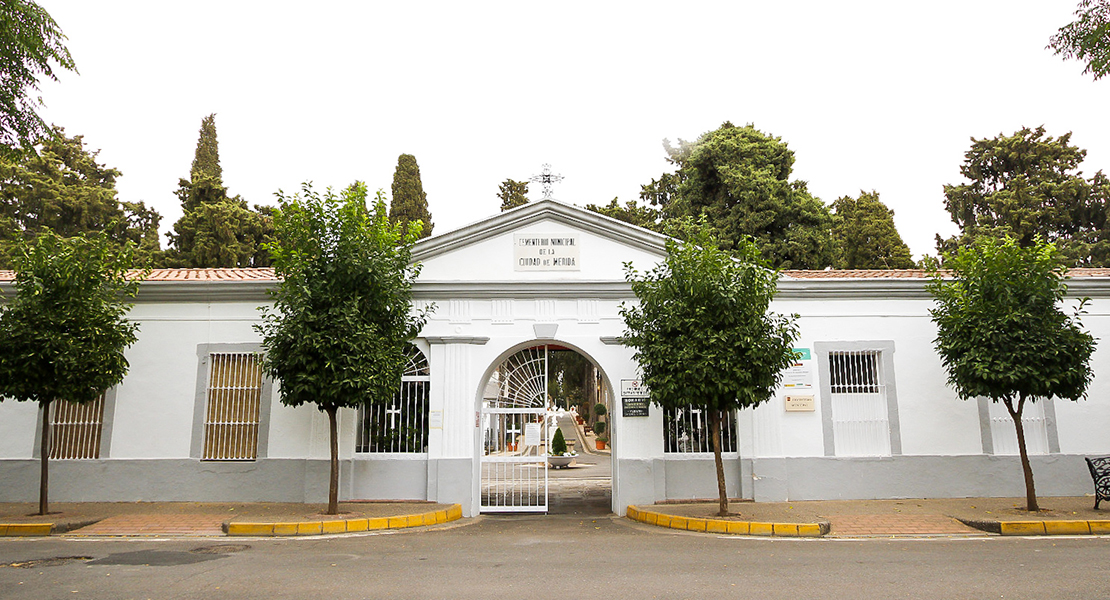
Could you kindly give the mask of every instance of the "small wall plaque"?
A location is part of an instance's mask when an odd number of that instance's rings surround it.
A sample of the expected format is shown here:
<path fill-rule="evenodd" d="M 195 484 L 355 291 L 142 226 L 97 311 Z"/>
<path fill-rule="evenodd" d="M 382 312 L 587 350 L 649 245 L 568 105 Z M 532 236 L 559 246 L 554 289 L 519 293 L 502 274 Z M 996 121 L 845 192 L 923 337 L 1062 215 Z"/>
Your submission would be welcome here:
<path fill-rule="evenodd" d="M 786 412 L 811 412 L 815 411 L 814 395 L 787 395 L 785 398 L 785 408 Z"/>

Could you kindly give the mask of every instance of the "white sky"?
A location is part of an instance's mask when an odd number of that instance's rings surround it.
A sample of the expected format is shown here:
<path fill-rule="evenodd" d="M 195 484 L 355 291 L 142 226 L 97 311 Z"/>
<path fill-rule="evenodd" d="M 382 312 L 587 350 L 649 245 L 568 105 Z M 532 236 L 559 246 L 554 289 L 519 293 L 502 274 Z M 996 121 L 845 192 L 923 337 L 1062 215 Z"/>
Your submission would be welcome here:
<path fill-rule="evenodd" d="M 794 178 L 809 181 L 810 191 L 826 202 L 873 188 L 894 211 L 898 229 L 916 256 L 934 252 L 933 234 L 956 232 L 943 206 L 942 185 L 961 181 L 958 169 L 972 137 L 984 138 L 1044 124 L 1052 136 L 1074 131 L 1072 142 L 1089 151 L 1083 171 L 1110 170 L 1110 78 L 1094 82 L 1077 61 L 1064 62 L 1045 48 L 1049 37 L 1072 18 L 1077 0 L 937 0 L 927 3 L 845 0 L 674 2 L 317 2 L 38 0 L 63 29 L 80 72 L 42 86 L 46 118 L 100 150 L 99 161 L 122 171 L 120 200 L 148 202 L 162 214 L 165 232 L 182 214 L 173 190 L 189 170 L 202 117 L 215 112 L 225 184 L 251 204 L 274 204 L 274 191 L 296 191 L 302 181 L 339 188 L 359 179 L 388 192 L 399 153 L 416 155 L 438 235 L 498 212 L 498 183 L 538 174 L 545 162 L 566 179 L 555 187 L 555 198 L 579 205 L 637 198 L 640 187 L 667 170 L 661 140 L 694 139 L 728 120 L 781 137 L 796 154 Z M 540 199 L 540 187 L 533 183 L 530 197 Z"/>

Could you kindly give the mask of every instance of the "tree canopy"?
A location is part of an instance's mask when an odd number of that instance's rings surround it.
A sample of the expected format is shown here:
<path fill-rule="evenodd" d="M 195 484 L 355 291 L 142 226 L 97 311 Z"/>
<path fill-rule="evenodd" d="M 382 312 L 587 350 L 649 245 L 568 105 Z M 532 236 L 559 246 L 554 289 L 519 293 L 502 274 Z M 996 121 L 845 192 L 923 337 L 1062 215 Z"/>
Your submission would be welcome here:
<path fill-rule="evenodd" d="M 127 271 L 132 265 L 132 246 L 119 248 L 104 236 L 62 238 L 47 230 L 29 242 L 20 241 L 16 258 L 15 297 L 0 309 L 0 399 L 37 402 L 41 410 L 42 426 L 41 448 L 40 515 L 48 512 L 48 464 L 50 437 L 49 405 L 57 399 L 82 403 L 94 400 L 103 392 L 122 381 L 129 365 L 123 351 L 136 341 L 137 324 L 126 319 L 129 306 L 125 299 L 136 295 L 138 282 L 127 277 Z"/>
<path fill-rule="evenodd" d="M 36 112 L 43 106 L 42 98 L 37 95 L 40 76 L 56 82 L 55 68 L 76 71 L 75 63 L 64 43 L 65 37 L 57 23 L 41 6 L 27 0 L 5 0 L 0 6 L 0 154 L 5 154 L 10 158 L 22 151 L 29 150 L 43 138 L 52 136 L 53 132 Z"/>
<path fill-rule="evenodd" d="M 729 511 L 721 453 L 720 429 L 724 412 L 760 405 L 775 394 L 782 373 L 794 360 L 792 345 L 798 334 L 795 316 L 783 316 L 768 311 L 776 289 L 778 273 L 768 267 L 755 243 L 741 236 L 734 241 L 733 254 L 723 251 L 704 223 L 694 227 L 687 222 L 683 232 L 674 232 L 688 241 L 667 241 L 667 259 L 643 275 L 626 263 L 626 276 L 640 304 L 622 307 L 621 313 L 627 326 L 624 343 L 634 349 L 653 402 L 663 407 L 682 408 L 692 405 L 706 410 L 710 420 L 722 515 Z"/>
<path fill-rule="evenodd" d="M 660 207 L 664 219 L 705 216 L 716 231 L 724 250 L 736 250 L 745 236 L 753 238 L 763 257 L 776 268 L 817 269 L 831 265 L 833 260 L 832 217 L 827 207 L 819 200 L 810 195 L 805 182 L 790 179 L 795 155 L 780 138 L 770 136 L 749 125 L 738 127 L 726 122 L 719 129 L 703 134 L 694 144 L 680 140 L 677 148 L 664 141 L 669 162 L 679 167 L 675 173 L 665 175 L 642 187 L 641 199 Z"/>
<path fill-rule="evenodd" d="M 366 186 L 359 181 L 338 195 L 329 188 L 322 196 L 305 183 L 300 193 L 290 196 L 279 192 L 280 209 L 275 213 L 276 241 L 270 247 L 276 273 L 281 280 L 274 294 L 274 309 L 265 309 L 259 331 L 264 336 L 264 372 L 280 382 L 280 401 L 289 407 L 312 403 L 328 415 L 331 435 L 331 479 L 328 514 L 337 513 L 338 457 L 336 412 L 340 408 L 388 402 L 400 386 L 407 343 L 422 329 L 427 313 L 412 313 L 411 288 L 420 268 L 410 265 L 410 247 L 420 237 L 420 221 L 411 223 L 406 231 L 389 221 L 384 195 L 379 191 L 372 212 L 366 209 Z"/>
<path fill-rule="evenodd" d="M 981 237 L 1013 237 L 1021 247 L 1030 247 L 1038 237 L 1053 243 L 1071 266 L 1101 267 L 1110 265 L 1110 226 L 1107 222 L 1107 211 L 1110 206 L 1110 180 L 1100 171 L 1086 179 L 1079 168 L 1087 152 L 1070 144 L 1070 132 L 1056 138 L 1046 135 L 1044 127 L 1034 129 L 1024 128 L 1011 135 L 999 135 L 992 139 L 973 139 L 960 172 L 969 182 L 944 187 L 946 209 L 962 231 L 959 235 L 946 239 L 936 238 L 940 253 L 951 253 L 958 247 L 973 245 Z"/>
<path fill-rule="evenodd" d="M 1091 73 L 1096 81 L 1110 73 L 1110 0 L 1080 0 L 1075 15 L 1077 20 L 1060 28 L 1057 33 L 1050 38 L 1049 48 L 1053 48 L 1055 55 L 1061 55 L 1066 59 L 1076 59 L 1086 63 L 1084 74 Z"/>
<path fill-rule="evenodd" d="M 222 181 L 222 168 L 219 161 L 218 142 L 213 113 L 202 120 L 189 179 L 180 179 L 176 193 L 182 205 L 183 215 L 174 225 L 173 232 L 169 233 L 171 248 L 166 254 L 165 266 L 194 268 L 261 267 L 270 266 L 270 258 L 265 246 L 273 237 L 273 207 L 255 206 L 253 210 L 237 195 L 231 198 Z"/>
<path fill-rule="evenodd" d="M 985 237 L 947 257 L 945 264 L 951 271 L 951 279 L 936 271 L 929 288 L 937 303 L 930 313 L 938 329 L 935 346 L 948 373 L 948 382 L 962 399 L 981 397 L 1003 402 L 1015 423 L 1027 493 L 1027 509 L 1038 510 L 1032 472 L 1027 454 L 1021 417 L 1026 403 L 1053 397 L 1075 400 L 1084 397 L 1092 376 L 1090 360 L 1096 344 L 1092 336 L 1081 329 L 1078 314 L 1068 315 L 1060 307 L 1067 289 L 1062 280 L 1065 270 L 1055 245 L 1037 240 L 1026 248 L 1013 239 Z"/>
<path fill-rule="evenodd" d="M 832 232 L 835 250 L 834 267 L 838 269 L 905 269 L 915 267 L 911 252 L 899 234 L 893 220 L 894 213 L 880 199 L 878 193 L 873 191 L 869 193 L 861 191 L 858 198 L 844 196 L 833 202 L 834 218 Z"/>
<path fill-rule="evenodd" d="M 421 238 L 431 236 L 434 226 L 431 214 L 428 207 L 427 198 L 422 186 L 419 167 L 415 157 L 409 154 L 400 154 L 392 183 L 392 200 L 390 204 L 389 217 L 391 222 L 400 224 L 403 230 L 407 230 L 409 223 L 418 221 L 422 223 Z"/>
<path fill-rule="evenodd" d="M 586 209 L 633 225 L 660 232 L 663 228 L 660 211 L 645 204 L 640 206 L 634 198 L 623 205 L 618 204 L 618 199 L 614 198 L 608 205 L 602 206 L 587 204 Z"/>
<path fill-rule="evenodd" d="M 516 181 L 511 179 L 507 179 L 500 184 L 497 196 L 501 201 L 500 211 L 503 212 L 528 203 L 529 201 L 527 197 L 529 182 L 525 181 Z"/>
<path fill-rule="evenodd" d="M 0 268 L 11 268 L 18 253 L 20 240 L 29 241 L 49 230 L 65 238 L 81 234 L 103 233 L 109 245 L 119 252 L 129 242 L 136 246 L 136 263 L 149 264 L 160 255 L 158 226 L 162 216 L 142 202 L 119 202 L 115 183 L 122 173 L 97 162 L 98 152 L 87 151 L 82 136 L 67 137 L 62 128 L 55 128 L 52 136 L 45 138 L 38 153 L 26 153 L 15 155 L 0 155 Z"/>

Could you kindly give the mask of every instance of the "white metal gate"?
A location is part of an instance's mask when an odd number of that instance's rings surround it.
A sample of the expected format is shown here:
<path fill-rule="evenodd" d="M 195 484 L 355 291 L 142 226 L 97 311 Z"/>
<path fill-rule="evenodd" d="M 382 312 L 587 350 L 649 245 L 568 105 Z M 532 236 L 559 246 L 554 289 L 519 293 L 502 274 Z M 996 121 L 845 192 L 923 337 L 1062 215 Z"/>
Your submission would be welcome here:
<path fill-rule="evenodd" d="M 482 441 L 480 510 L 484 512 L 547 512 L 548 506 L 547 449 L 549 414 L 547 380 L 548 346 L 538 346 L 519 351 L 508 358 L 494 371 L 486 385 L 481 409 Z"/>

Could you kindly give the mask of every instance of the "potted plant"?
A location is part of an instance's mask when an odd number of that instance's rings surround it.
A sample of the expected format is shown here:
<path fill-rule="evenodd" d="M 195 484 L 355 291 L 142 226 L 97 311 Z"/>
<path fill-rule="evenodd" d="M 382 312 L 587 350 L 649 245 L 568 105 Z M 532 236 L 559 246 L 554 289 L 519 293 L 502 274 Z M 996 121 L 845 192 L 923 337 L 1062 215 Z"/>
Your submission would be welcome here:
<path fill-rule="evenodd" d="M 567 468 L 577 455 L 572 452 L 568 451 L 567 443 L 561 429 L 557 428 L 553 437 L 548 458 L 549 464 L 554 468 Z"/>
<path fill-rule="evenodd" d="M 593 429 L 597 436 L 596 441 L 596 448 L 599 450 L 604 450 L 608 439 L 604 434 L 606 430 L 606 423 L 603 421 L 599 421 L 594 425 Z"/>
<path fill-rule="evenodd" d="M 608 441 L 608 437 L 604 435 L 607 428 L 606 422 L 600 419 L 607 413 L 607 407 L 602 403 L 597 403 L 593 408 L 594 413 L 598 419 L 593 426 L 593 430 L 596 436 L 596 448 L 599 450 L 604 450 Z"/>

